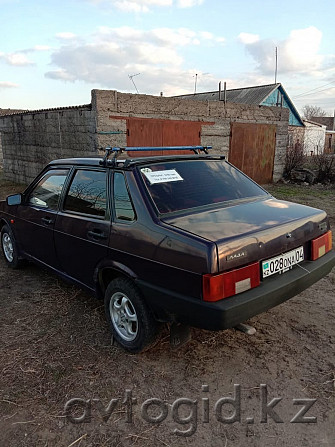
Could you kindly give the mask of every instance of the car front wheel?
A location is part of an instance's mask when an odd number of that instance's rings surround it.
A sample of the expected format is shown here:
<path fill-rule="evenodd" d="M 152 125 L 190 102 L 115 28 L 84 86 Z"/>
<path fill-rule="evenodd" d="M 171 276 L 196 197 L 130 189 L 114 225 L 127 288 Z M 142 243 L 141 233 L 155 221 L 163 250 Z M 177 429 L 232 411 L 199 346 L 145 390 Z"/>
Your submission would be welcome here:
<path fill-rule="evenodd" d="M 125 349 L 133 353 L 138 353 L 153 342 L 157 331 L 157 323 L 148 307 L 144 301 L 139 291 L 130 279 L 124 278 L 116 278 L 108 285 L 105 295 L 105 308 L 106 316 L 111 328 L 114 337 L 119 344 Z"/>
<path fill-rule="evenodd" d="M 5 224 L 1 230 L 1 245 L 4 257 L 9 267 L 14 268 L 18 268 L 20 264 L 16 242 L 13 234 L 10 228 Z"/>

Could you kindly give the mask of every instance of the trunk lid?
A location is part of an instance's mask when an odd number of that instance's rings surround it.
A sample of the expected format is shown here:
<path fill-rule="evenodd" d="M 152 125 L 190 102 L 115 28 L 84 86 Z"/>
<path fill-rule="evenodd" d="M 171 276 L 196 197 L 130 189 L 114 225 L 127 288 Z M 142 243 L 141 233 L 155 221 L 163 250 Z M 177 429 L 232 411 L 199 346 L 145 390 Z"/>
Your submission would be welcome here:
<path fill-rule="evenodd" d="M 191 214 L 169 217 L 162 219 L 165 223 L 199 236 L 216 243 L 218 255 L 218 271 L 229 270 L 253 262 L 268 259 L 300 246 L 304 246 L 304 255 L 306 260 L 310 254 L 310 249 L 308 241 L 324 233 L 329 227 L 326 212 L 303 205 L 275 199 L 271 197 L 270 198 L 240 203 L 211 210 L 194 212 Z"/>

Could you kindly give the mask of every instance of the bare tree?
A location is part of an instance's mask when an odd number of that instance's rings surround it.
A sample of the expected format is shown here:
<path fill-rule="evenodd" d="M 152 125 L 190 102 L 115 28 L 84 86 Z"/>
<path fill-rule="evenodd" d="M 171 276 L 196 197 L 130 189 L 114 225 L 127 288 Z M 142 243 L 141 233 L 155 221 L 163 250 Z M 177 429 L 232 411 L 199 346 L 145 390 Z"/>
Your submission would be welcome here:
<path fill-rule="evenodd" d="M 312 118 L 313 117 L 325 117 L 327 114 L 321 107 L 312 105 L 305 105 L 302 109 L 303 114 L 303 118 L 308 120 Z"/>

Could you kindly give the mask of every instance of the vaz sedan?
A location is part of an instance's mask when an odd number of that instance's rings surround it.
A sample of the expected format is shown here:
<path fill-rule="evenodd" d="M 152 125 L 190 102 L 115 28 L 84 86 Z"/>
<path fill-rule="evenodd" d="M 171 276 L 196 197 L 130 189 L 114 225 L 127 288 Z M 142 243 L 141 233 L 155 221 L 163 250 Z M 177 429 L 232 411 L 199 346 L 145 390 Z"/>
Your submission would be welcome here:
<path fill-rule="evenodd" d="M 23 193 L 10 196 L 0 204 L 1 247 L 8 267 L 16 268 L 26 259 L 53 271 L 104 300 L 107 319 L 115 339 L 129 352 L 140 352 L 154 340 L 161 322 L 189 325 L 210 330 L 220 330 L 232 327 L 293 297 L 330 272 L 335 263 L 335 255 L 332 249 L 332 235 L 326 213 L 318 209 L 276 199 L 222 157 L 208 154 L 206 148 L 200 147 L 168 148 L 170 155 L 129 158 L 121 160 L 119 156 L 125 149 L 109 148 L 105 158 L 85 158 L 57 160 L 50 163 Z M 192 150 L 196 154 L 174 155 L 173 150 Z M 134 152 L 145 148 L 127 148 Z M 147 148 L 154 152 L 165 148 Z"/>

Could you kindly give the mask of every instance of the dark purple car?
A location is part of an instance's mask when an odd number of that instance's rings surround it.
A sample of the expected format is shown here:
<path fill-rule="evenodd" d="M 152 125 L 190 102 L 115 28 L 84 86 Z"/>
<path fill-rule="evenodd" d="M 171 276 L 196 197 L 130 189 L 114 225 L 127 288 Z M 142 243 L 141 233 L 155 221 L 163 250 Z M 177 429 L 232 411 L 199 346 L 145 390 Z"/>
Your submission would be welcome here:
<path fill-rule="evenodd" d="M 0 204 L 1 246 L 8 266 L 15 268 L 24 260 L 32 261 L 50 269 L 105 300 L 105 310 L 114 337 L 125 349 L 137 353 L 154 340 L 160 322 L 189 325 L 211 330 L 230 328 L 296 295 L 327 274 L 335 264 L 335 255 L 332 249 L 332 237 L 327 216 L 324 211 L 276 199 L 221 157 L 208 155 L 196 147 L 197 154 L 124 159 L 65 159 L 51 162 L 23 193 L 10 196 Z"/>

